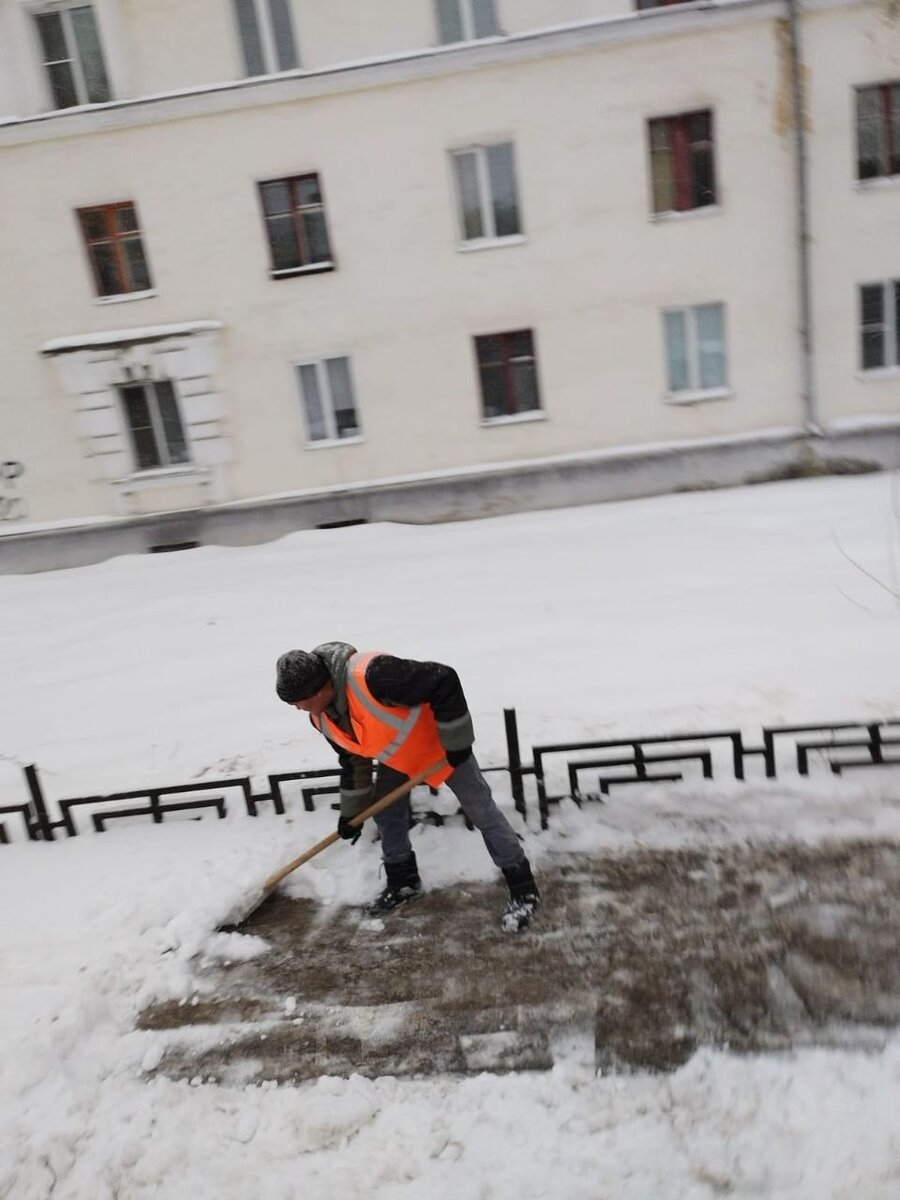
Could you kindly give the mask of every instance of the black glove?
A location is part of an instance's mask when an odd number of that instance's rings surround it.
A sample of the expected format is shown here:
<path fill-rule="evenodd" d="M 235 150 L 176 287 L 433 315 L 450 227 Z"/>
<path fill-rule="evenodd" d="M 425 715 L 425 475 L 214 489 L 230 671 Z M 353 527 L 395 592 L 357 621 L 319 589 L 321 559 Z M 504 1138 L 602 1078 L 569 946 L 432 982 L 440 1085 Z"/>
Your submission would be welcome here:
<path fill-rule="evenodd" d="M 472 757 L 472 748 L 469 746 L 464 748 L 455 750 L 449 750 L 444 753 L 448 763 L 455 769 Z"/>
<path fill-rule="evenodd" d="M 338 835 L 343 839 L 350 841 L 351 845 L 355 844 L 359 840 L 362 831 L 361 827 L 356 827 L 351 824 L 349 819 L 341 815 L 338 822 L 337 831 Z"/>

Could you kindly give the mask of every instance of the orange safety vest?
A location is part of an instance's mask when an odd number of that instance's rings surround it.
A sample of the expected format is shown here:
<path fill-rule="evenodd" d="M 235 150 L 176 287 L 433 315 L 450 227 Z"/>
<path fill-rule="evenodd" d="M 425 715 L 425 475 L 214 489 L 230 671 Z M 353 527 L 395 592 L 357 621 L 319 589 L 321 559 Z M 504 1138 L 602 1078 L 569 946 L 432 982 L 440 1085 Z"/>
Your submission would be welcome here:
<path fill-rule="evenodd" d="M 346 690 L 350 720 L 353 731 L 352 738 L 325 714 L 310 714 L 311 723 L 334 743 L 351 753 L 378 761 L 410 777 L 445 756 L 431 707 L 427 704 L 413 707 L 385 705 L 374 698 L 365 680 L 366 668 L 372 659 L 379 656 L 382 652 L 355 653 L 348 661 Z M 451 775 L 454 769 L 448 764 L 428 777 L 428 783 L 436 787 Z"/>

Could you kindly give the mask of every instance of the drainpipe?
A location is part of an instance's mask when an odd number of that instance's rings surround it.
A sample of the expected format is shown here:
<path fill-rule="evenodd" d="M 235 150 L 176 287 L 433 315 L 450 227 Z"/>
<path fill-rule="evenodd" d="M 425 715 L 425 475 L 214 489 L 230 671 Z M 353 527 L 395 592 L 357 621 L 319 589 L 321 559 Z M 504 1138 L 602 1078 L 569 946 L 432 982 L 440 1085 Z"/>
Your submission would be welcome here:
<path fill-rule="evenodd" d="M 801 396 L 804 407 L 804 427 L 810 436 L 821 436 L 815 382 L 814 344 L 811 293 L 811 244 L 807 141 L 806 136 L 806 113 L 802 69 L 799 22 L 800 0 L 786 0 L 788 19 L 789 47 L 795 155 L 795 215 L 799 285 L 799 329 L 801 356 Z"/>

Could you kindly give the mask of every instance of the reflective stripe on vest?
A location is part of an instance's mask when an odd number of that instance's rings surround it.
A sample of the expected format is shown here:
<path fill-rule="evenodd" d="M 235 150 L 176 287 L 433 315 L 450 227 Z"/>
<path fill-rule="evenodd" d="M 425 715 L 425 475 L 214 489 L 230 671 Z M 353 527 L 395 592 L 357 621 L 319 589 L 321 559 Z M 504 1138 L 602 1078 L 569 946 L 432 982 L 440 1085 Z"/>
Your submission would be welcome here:
<path fill-rule="evenodd" d="M 411 775 L 429 763 L 439 761 L 444 754 L 433 714 L 429 706 L 386 706 L 375 700 L 365 681 L 365 672 L 370 661 L 383 652 L 355 653 L 348 661 L 346 681 L 349 719 L 353 732 L 348 734 L 324 713 L 310 716 L 313 725 L 333 742 L 352 753 L 378 760 L 404 774 Z M 435 787 L 452 773 L 453 768 L 447 764 L 427 779 Z"/>
<path fill-rule="evenodd" d="M 348 660 L 348 668 L 347 685 L 357 700 L 377 720 L 395 730 L 396 735 L 392 742 L 380 752 L 379 758 L 386 761 L 402 747 L 416 723 L 422 710 L 421 705 L 410 708 L 405 718 L 392 712 L 384 706 L 377 703 L 368 691 L 360 686 L 353 669 L 361 665 L 363 674 L 370 660 L 378 654 L 357 655 Z M 363 663 L 356 663 L 357 659 L 365 659 Z"/>

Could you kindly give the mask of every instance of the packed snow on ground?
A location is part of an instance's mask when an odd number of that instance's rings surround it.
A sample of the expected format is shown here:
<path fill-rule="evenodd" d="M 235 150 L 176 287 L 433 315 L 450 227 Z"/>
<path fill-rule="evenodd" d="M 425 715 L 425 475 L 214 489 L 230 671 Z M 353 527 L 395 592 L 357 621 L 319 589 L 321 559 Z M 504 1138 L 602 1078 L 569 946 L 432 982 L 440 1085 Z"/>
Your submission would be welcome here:
<path fill-rule="evenodd" d="M 504 761 L 502 708 L 517 707 L 523 744 L 737 726 L 754 740 L 762 723 L 900 717 L 900 544 L 894 479 L 882 476 L 782 484 L 516 516 L 440 527 L 376 526 L 299 533 L 268 545 L 130 558 L 51 574 L 0 577 L 0 639 L 5 683 L 0 700 L 0 804 L 25 800 L 21 766 L 35 761 L 51 799 L 245 773 L 262 789 L 266 772 L 329 765 L 329 750 L 298 715 L 273 696 L 273 661 L 284 649 L 334 639 L 456 665 L 475 714 L 482 763 Z M 672 1076 L 598 1076 L 578 1040 L 557 1048 L 550 1073 L 426 1080 L 327 1078 L 298 1088 L 230 1087 L 147 1078 L 160 1053 L 153 1033 L 134 1030 L 135 1014 L 152 998 L 191 998 L 196 965 L 206 958 L 266 953 L 258 939 L 214 932 L 271 871 L 331 829 L 333 812 L 241 818 L 233 802 L 230 818 L 127 824 L 51 845 L 0 845 L 0 1193 L 3 1200 L 206 1200 L 372 1197 L 471 1200 L 751 1196 L 883 1200 L 900 1196 L 900 1036 L 875 1053 L 807 1049 L 788 1055 L 741 1058 L 705 1050 Z M 736 839 L 878 837 L 900 841 L 897 772 L 886 770 L 835 778 L 624 789 L 602 808 L 564 805 L 547 833 L 522 829 L 534 864 L 556 853 Z M 378 886 L 378 847 L 367 837 L 355 847 L 338 844 L 290 879 L 289 890 L 326 904 L 358 903 Z M 417 846 L 433 886 L 493 875 L 474 837 L 449 826 L 417 829 Z"/>

